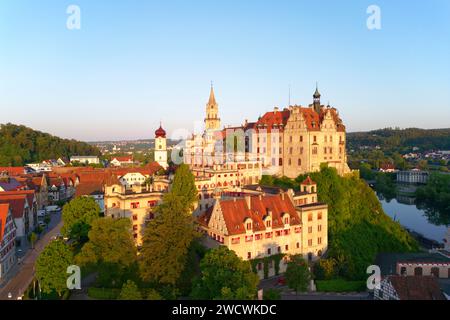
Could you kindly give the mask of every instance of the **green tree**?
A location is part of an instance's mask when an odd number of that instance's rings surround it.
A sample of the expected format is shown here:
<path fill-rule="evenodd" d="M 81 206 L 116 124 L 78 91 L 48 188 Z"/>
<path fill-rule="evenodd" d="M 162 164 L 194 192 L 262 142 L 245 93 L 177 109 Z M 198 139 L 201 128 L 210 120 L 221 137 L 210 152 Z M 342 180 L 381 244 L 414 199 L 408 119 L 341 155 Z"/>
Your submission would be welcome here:
<path fill-rule="evenodd" d="M 142 278 L 146 281 L 152 281 L 164 284 L 175 285 L 185 267 L 187 257 L 190 245 L 197 235 L 195 228 L 194 220 L 187 206 L 184 198 L 171 192 L 164 196 L 162 204 L 155 209 L 156 218 L 149 222 L 144 232 L 143 244 L 140 256 L 140 271 Z"/>
<path fill-rule="evenodd" d="M 315 278 L 319 280 L 327 280 L 332 279 L 337 275 L 336 270 L 336 262 L 334 259 L 330 258 L 331 259 L 322 259 L 320 260 L 315 264 L 313 269 L 314 271 Z"/>
<path fill-rule="evenodd" d="M 296 293 L 301 292 L 305 292 L 308 290 L 308 286 L 311 279 L 311 274 L 309 270 L 308 265 L 301 255 L 290 256 L 290 260 L 288 263 L 285 275 L 287 285 L 292 289 L 296 290 Z"/>
<path fill-rule="evenodd" d="M 36 277 L 39 282 L 41 290 L 45 293 L 49 294 L 55 291 L 60 298 L 65 289 L 67 289 L 67 267 L 73 264 L 73 255 L 71 249 L 63 242 L 59 240 L 56 240 L 49 243 L 37 258 L 35 266 L 36 272 Z"/>
<path fill-rule="evenodd" d="M 422 170 L 427 170 L 428 168 L 428 162 L 425 160 L 420 160 L 418 163 L 418 168 Z"/>
<path fill-rule="evenodd" d="M 119 296 L 117 300 L 142 300 L 142 295 L 137 286 L 133 281 L 129 280 L 123 285 L 123 286 Z"/>
<path fill-rule="evenodd" d="M 162 296 L 161 296 L 157 290 L 153 289 L 149 289 L 147 292 L 147 300 L 163 300 Z"/>
<path fill-rule="evenodd" d="M 186 164 L 181 164 L 177 169 L 175 173 L 174 179 L 171 187 L 171 191 L 174 195 L 182 197 L 185 204 L 190 208 L 197 200 L 198 195 L 198 191 L 195 184 L 195 180 L 193 175 L 188 165 Z"/>
<path fill-rule="evenodd" d="M 131 232 L 131 224 L 130 220 L 125 218 L 117 219 L 113 219 L 109 217 L 96 219 L 92 223 L 92 227 L 88 235 L 90 240 L 82 246 L 81 252 L 76 257 L 77 263 L 82 266 L 95 266 L 99 272 L 100 281 L 105 285 L 109 285 L 113 286 L 121 283 L 123 278 L 136 271 L 135 265 L 137 261 L 137 252 Z"/>
<path fill-rule="evenodd" d="M 250 261 L 244 261 L 233 252 L 223 245 L 207 252 L 204 257 L 200 262 L 201 276 L 196 279 L 193 286 L 193 290 L 191 296 L 195 299 L 254 299 L 255 297 L 259 280 L 258 276 L 252 272 Z"/>
<path fill-rule="evenodd" d="M 76 240 L 80 243 L 82 243 L 87 240 L 87 234 L 94 220 L 100 217 L 100 208 L 93 198 L 89 197 L 78 197 L 63 206 L 62 215 L 63 225 L 61 231 L 62 234 Z"/>
<path fill-rule="evenodd" d="M 49 159 L 56 159 L 60 157 L 64 157 L 68 158 L 73 155 L 100 155 L 99 149 L 86 143 L 73 140 L 63 139 L 48 134 L 33 130 L 27 127 L 8 123 L 0 125 L 0 166 L 22 166 L 26 163 L 38 162 Z"/>
<path fill-rule="evenodd" d="M 281 300 L 281 294 L 280 290 L 274 289 L 266 289 L 268 290 L 264 290 L 263 295 L 263 300 Z"/>
<path fill-rule="evenodd" d="M 400 170 L 404 170 L 407 169 L 407 163 L 405 159 L 397 152 L 395 152 L 392 157 L 393 157 L 394 164 L 396 168 Z"/>

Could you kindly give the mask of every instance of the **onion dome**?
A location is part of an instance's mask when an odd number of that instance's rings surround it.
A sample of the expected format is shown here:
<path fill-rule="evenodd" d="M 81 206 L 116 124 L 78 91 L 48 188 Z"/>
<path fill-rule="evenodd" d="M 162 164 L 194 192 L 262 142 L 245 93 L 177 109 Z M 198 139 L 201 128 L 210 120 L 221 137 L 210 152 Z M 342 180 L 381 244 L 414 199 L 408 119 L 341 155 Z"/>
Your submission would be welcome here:
<path fill-rule="evenodd" d="M 155 138 L 166 138 L 166 132 L 162 127 L 161 123 L 160 126 L 155 132 Z"/>

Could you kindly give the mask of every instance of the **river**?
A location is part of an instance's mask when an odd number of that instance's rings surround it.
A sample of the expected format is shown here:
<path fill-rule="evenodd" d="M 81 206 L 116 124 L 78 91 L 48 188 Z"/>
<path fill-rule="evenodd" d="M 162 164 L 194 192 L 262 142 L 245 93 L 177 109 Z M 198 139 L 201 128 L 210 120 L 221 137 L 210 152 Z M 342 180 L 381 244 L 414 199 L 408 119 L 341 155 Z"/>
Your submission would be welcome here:
<path fill-rule="evenodd" d="M 392 199 L 389 203 L 385 200 L 380 199 L 383 208 L 387 215 L 399 222 L 403 226 L 409 229 L 417 232 L 429 239 L 436 240 L 443 244 L 443 240 L 447 231 L 447 227 L 444 225 L 435 225 L 428 220 L 424 210 L 418 209 L 411 198 L 410 204 L 401 203 L 396 199 Z M 403 199 L 402 202 L 406 202 Z"/>

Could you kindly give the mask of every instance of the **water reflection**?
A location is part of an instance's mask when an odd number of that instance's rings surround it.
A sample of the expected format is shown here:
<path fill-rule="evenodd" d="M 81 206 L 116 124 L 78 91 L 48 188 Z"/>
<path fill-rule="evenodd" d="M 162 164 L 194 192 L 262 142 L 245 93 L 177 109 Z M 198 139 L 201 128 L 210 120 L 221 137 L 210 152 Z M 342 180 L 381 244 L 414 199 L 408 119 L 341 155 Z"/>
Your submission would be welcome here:
<path fill-rule="evenodd" d="M 397 221 L 402 225 L 421 234 L 427 238 L 435 240 L 442 243 L 449 224 L 446 217 L 428 208 L 417 207 L 414 203 L 414 198 L 401 196 L 394 199 L 386 199 L 379 195 L 379 198 L 385 212 L 392 218 Z"/>

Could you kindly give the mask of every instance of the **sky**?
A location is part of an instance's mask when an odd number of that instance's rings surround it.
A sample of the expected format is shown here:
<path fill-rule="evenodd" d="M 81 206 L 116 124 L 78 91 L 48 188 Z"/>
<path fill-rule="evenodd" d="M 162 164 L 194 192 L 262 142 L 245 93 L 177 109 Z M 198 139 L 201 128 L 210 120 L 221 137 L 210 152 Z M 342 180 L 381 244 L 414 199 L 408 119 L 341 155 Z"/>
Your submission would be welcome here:
<path fill-rule="evenodd" d="M 153 138 L 161 120 L 170 137 L 176 138 L 181 129 L 192 132 L 196 123 L 203 120 L 212 80 L 223 125 L 239 125 L 247 119 L 253 121 L 276 106 L 283 108 L 288 105 L 290 86 L 292 104 L 309 105 L 317 81 L 324 105 L 329 103 L 338 109 L 348 131 L 363 131 L 387 127 L 450 128 L 450 1 L 446 0 L 369 0 L 319 0 L 315 1 L 295 0 L 197 0 L 158 1 L 118 0 L 0 0 L 0 122 L 21 124 L 62 137 L 87 141 Z M 66 12 L 69 5 L 77 5 L 80 9 L 80 29 L 67 29 L 67 20 L 72 16 Z M 381 29 L 371 29 L 367 27 L 369 5 L 379 6 Z"/>

